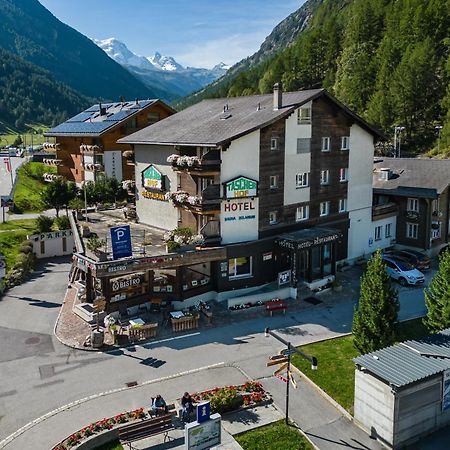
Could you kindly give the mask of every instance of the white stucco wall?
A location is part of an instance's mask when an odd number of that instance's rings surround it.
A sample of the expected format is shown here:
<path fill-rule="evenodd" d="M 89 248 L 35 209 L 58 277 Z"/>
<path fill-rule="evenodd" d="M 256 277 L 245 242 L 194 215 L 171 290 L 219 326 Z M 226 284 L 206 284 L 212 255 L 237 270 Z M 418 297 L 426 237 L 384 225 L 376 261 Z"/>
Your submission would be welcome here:
<path fill-rule="evenodd" d="M 104 158 L 105 175 L 110 178 L 113 177 L 119 181 L 123 181 L 122 162 L 122 155 L 121 151 L 104 151 Z"/>
<path fill-rule="evenodd" d="M 369 246 L 371 253 L 378 249 L 383 249 L 388 247 L 392 245 L 395 240 L 396 234 L 396 222 L 397 216 L 393 216 L 380 220 L 374 221 L 372 222 L 371 233 L 370 238 L 372 238 L 372 246 Z M 382 229 L 381 240 L 375 240 L 375 228 L 381 225 Z M 390 237 L 385 237 L 386 225 L 391 223 L 391 230 Z"/>
<path fill-rule="evenodd" d="M 248 241 L 258 239 L 258 224 L 259 212 L 258 199 L 242 198 L 244 199 L 223 200 L 221 206 L 220 224 L 221 226 L 222 244 L 226 244 Z M 244 176 L 259 181 L 259 163 L 260 131 L 258 130 L 233 141 L 230 146 L 225 152 L 221 151 L 221 160 L 222 160 L 220 180 L 221 184 L 239 176 Z M 235 211 L 226 211 L 226 209 L 231 209 L 230 205 L 234 205 Z"/>
<path fill-rule="evenodd" d="M 348 259 L 353 259 L 372 251 L 369 245 L 369 239 L 372 232 L 372 179 L 374 148 L 373 136 L 366 131 L 357 124 L 353 124 L 350 130 L 349 169 L 348 193 L 347 202 L 350 221 L 350 225 L 348 243 Z"/>
<path fill-rule="evenodd" d="M 297 139 L 302 138 L 311 138 L 312 132 L 312 124 L 298 124 L 298 109 L 286 119 L 285 144 L 285 172 L 284 195 L 284 205 L 288 205 L 297 203 L 310 201 L 310 187 L 296 189 L 296 174 L 301 173 L 310 172 L 311 168 L 311 153 L 305 153 L 297 154 Z M 311 102 L 303 106 L 306 107 L 311 107 Z"/>
<path fill-rule="evenodd" d="M 144 145 L 135 145 L 135 171 L 136 189 L 137 193 L 136 198 L 136 211 L 140 222 L 166 230 L 172 230 L 178 226 L 178 212 L 171 202 L 145 198 L 141 195 L 144 190 L 142 183 L 142 172 L 152 163 L 166 178 L 166 189 L 169 191 L 177 191 L 177 174 L 173 171 L 171 163 L 167 163 L 167 157 L 176 152 L 172 146 Z"/>
<path fill-rule="evenodd" d="M 38 259 L 58 256 L 69 255 L 73 254 L 74 242 L 73 232 L 69 229 L 56 232 L 42 233 L 28 236 L 28 238 L 33 244 L 33 251 Z M 66 243 L 64 251 L 63 240 L 64 239 Z M 43 244 L 41 247 L 41 241 Z"/>

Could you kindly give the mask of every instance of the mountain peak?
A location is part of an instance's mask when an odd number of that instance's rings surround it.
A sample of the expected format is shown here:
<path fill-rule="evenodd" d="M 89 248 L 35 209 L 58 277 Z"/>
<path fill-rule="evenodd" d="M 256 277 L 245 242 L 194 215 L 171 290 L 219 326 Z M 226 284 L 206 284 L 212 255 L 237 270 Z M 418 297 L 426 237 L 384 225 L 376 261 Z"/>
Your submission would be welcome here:
<path fill-rule="evenodd" d="M 154 55 L 147 58 L 149 62 L 155 66 L 155 67 L 165 71 L 171 71 L 169 72 L 177 71 L 181 71 L 185 69 L 182 65 L 177 62 L 173 57 L 169 56 L 162 55 L 157 51 Z"/>

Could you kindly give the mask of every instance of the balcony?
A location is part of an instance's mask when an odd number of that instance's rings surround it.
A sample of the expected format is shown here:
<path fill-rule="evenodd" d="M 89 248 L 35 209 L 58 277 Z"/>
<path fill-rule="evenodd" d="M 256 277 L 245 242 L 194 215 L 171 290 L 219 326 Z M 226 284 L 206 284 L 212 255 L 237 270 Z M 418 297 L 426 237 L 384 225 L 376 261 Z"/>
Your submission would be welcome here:
<path fill-rule="evenodd" d="M 83 166 L 84 170 L 90 172 L 100 172 L 104 171 L 104 167 L 103 164 L 97 163 L 84 163 Z"/>
<path fill-rule="evenodd" d="M 166 194 L 167 198 L 176 206 L 185 208 L 195 213 L 216 212 L 220 212 L 220 205 L 221 201 L 220 194 L 220 184 L 211 184 L 202 191 L 200 195 L 191 195 L 187 192 L 183 191 L 172 192 Z"/>
<path fill-rule="evenodd" d="M 397 204 L 393 202 L 389 202 L 389 203 L 378 205 L 374 205 L 372 208 L 372 220 L 378 220 L 398 214 L 398 206 Z"/>
<path fill-rule="evenodd" d="M 207 175 L 214 175 L 220 173 L 220 150 L 215 149 L 211 150 L 201 157 L 196 156 L 178 155 L 175 154 L 168 157 L 167 162 L 171 163 L 174 171 L 187 171 L 192 174 Z"/>
<path fill-rule="evenodd" d="M 49 158 L 44 158 L 43 160 L 43 164 L 48 166 L 52 166 L 53 167 L 62 165 L 62 161 L 61 159 Z"/>
<path fill-rule="evenodd" d="M 59 149 L 60 144 L 58 143 L 52 143 L 46 142 L 42 144 L 43 146 L 43 150 L 46 151 L 55 151 Z"/>
<path fill-rule="evenodd" d="M 95 145 L 91 145 L 81 144 L 80 147 L 80 153 L 84 155 L 103 154 L 103 149 L 101 146 Z"/>
<path fill-rule="evenodd" d="M 61 179 L 62 177 L 61 175 L 57 175 L 52 173 L 44 173 L 43 176 L 44 181 L 46 182 L 50 182 L 54 181 L 58 179 Z"/>
<path fill-rule="evenodd" d="M 134 151 L 130 150 L 126 150 L 128 151 L 123 152 L 123 157 L 125 158 L 126 164 L 130 166 L 134 166 L 135 164 L 135 155 Z"/>
<path fill-rule="evenodd" d="M 201 228 L 200 233 L 203 236 L 206 246 L 211 245 L 216 245 L 220 244 L 221 240 L 220 229 L 220 222 L 217 220 L 213 220 L 208 222 Z"/>

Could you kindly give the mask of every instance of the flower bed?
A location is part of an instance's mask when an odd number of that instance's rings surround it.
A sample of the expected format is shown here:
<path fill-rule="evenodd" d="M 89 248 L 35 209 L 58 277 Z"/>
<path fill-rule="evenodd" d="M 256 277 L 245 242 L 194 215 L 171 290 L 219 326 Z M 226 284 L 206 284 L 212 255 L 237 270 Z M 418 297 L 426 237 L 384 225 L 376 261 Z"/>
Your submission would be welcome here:
<path fill-rule="evenodd" d="M 110 418 L 105 418 L 99 421 L 94 422 L 71 435 L 59 444 L 52 449 L 54 450 L 67 450 L 77 445 L 87 438 L 91 436 L 113 428 L 114 426 L 144 418 L 145 414 L 143 407 L 138 409 L 122 413 Z"/>
<path fill-rule="evenodd" d="M 191 396 L 196 404 L 204 401 L 210 401 L 212 413 L 223 413 L 235 410 L 244 407 L 252 407 L 270 400 L 270 397 L 264 390 L 261 383 L 256 381 L 250 381 L 242 385 L 237 385 L 226 386 L 221 388 L 217 387 L 213 389 L 196 393 Z"/>

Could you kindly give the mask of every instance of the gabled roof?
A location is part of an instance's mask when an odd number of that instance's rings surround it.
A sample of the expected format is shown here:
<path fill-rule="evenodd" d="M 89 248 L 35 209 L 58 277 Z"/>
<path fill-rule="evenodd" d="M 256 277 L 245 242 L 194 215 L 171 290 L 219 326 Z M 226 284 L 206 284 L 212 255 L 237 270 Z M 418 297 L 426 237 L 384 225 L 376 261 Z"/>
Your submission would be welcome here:
<path fill-rule="evenodd" d="M 98 136 L 128 120 L 143 110 L 159 102 L 169 109 L 172 109 L 157 99 L 141 100 L 127 102 L 107 103 L 101 103 L 102 109 L 104 108 L 104 114 L 100 116 L 100 104 L 94 105 L 45 133 L 45 136 Z"/>
<path fill-rule="evenodd" d="M 430 198 L 436 197 L 436 194 L 441 194 L 450 184 L 450 160 L 407 158 L 381 158 L 377 158 L 374 163 L 373 182 L 374 193 L 387 193 L 402 196 L 412 196 L 412 195 Z M 392 177 L 387 180 L 381 180 L 379 174 L 379 170 L 383 168 L 389 168 L 392 172 Z"/>
<path fill-rule="evenodd" d="M 269 125 L 281 118 L 286 117 L 303 104 L 320 97 L 325 96 L 341 108 L 364 128 L 375 136 L 382 137 L 381 133 L 343 105 L 323 89 L 297 91 L 283 93 L 282 100 L 283 107 L 277 110 L 273 110 L 273 94 L 213 99 L 205 100 L 159 122 L 151 126 L 120 139 L 118 143 L 140 144 L 220 146 L 251 132 Z"/>
<path fill-rule="evenodd" d="M 353 359 L 357 367 L 361 370 L 367 371 L 392 386 L 399 388 L 450 369 L 450 329 L 447 329 L 419 340 L 411 340 L 364 355 Z"/>

